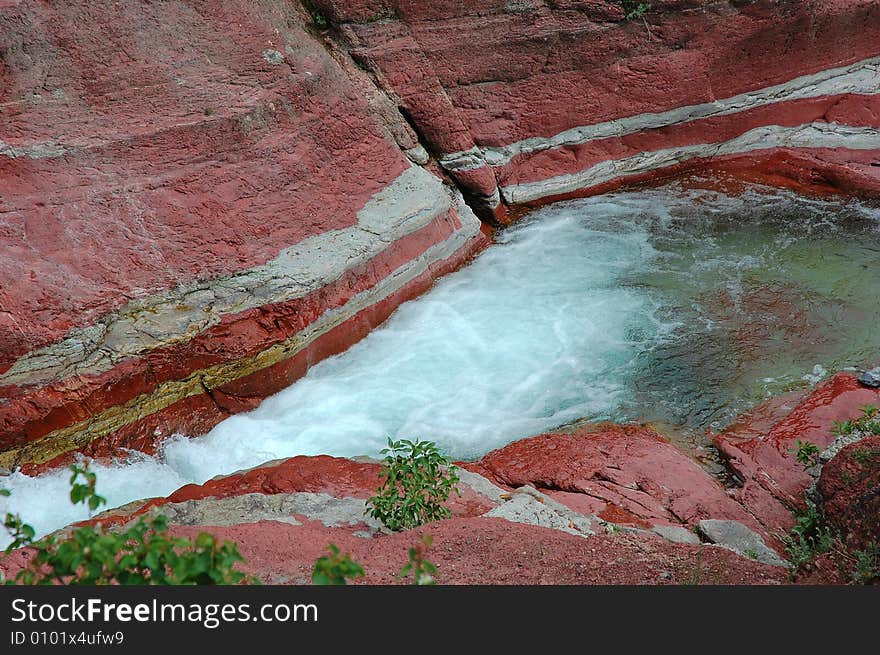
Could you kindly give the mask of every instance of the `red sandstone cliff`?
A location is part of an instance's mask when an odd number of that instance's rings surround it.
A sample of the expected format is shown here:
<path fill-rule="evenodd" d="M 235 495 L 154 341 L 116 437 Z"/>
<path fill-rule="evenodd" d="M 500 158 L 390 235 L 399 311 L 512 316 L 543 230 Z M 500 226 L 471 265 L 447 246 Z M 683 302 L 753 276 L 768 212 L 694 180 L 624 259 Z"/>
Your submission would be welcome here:
<path fill-rule="evenodd" d="M 408 0 L 312 0 L 308 9 L 298 2 L 44 3 L 0 0 L 0 455 L 0 468 L 43 463 L 75 450 L 99 453 L 118 445 L 148 449 L 173 430 L 197 433 L 289 384 L 315 362 L 348 346 L 486 243 L 472 208 L 488 221 L 502 221 L 515 208 L 707 167 L 776 183 L 870 195 L 880 193 L 880 4 L 873 0 L 655 0 L 644 20 L 626 20 L 618 4 L 601 0 L 462 0 L 440 4 Z M 775 553 L 810 480 L 791 452 L 798 438 L 828 446 L 831 421 L 848 418 L 878 395 L 840 374 L 784 413 L 760 408 L 715 440 L 740 484 L 728 489 L 648 428 L 620 427 L 523 439 L 468 465 L 452 519 L 430 526 L 444 582 L 692 582 L 697 572 L 713 582 L 781 582 L 785 575 Z M 180 490 L 104 519 L 117 522 L 160 505 L 181 533 L 202 525 L 240 542 L 254 572 L 270 582 L 306 582 L 311 564 L 330 540 L 353 552 L 376 582 L 389 582 L 413 534 L 382 536 L 363 516 L 363 500 L 375 486 L 377 465 L 325 458 L 296 458 Z M 877 481 L 866 474 L 856 489 L 841 483 L 854 464 L 851 450 L 823 473 L 820 491 L 854 543 L 865 544 L 877 530 L 863 519 Z"/>
<path fill-rule="evenodd" d="M 173 430 L 196 433 L 287 385 L 316 361 L 349 345 L 439 275 L 459 265 L 486 242 L 472 211 L 442 176 L 444 169 L 483 218 L 502 221 L 508 209 L 699 167 L 724 167 L 775 181 L 873 194 L 880 191 L 880 6 L 873 0 L 656 1 L 644 20 L 626 20 L 618 4 L 599 0 L 492 0 L 427 3 L 410 0 L 314 0 L 307 9 L 298 2 L 134 2 L 0 3 L 0 356 L 0 467 L 46 461 L 67 451 L 123 445 L 146 448 Z"/>
<path fill-rule="evenodd" d="M 626 181 L 649 179 L 707 165 L 733 166 L 875 194 L 880 192 L 878 168 L 880 113 L 880 6 L 872 0 L 750 0 L 738 1 L 665 0 L 654 2 L 644 20 L 626 20 L 618 3 L 595 0 L 466 0 L 442 4 L 405 0 L 315 0 L 337 26 L 354 57 L 368 66 L 381 86 L 394 95 L 431 152 L 485 210 L 503 218 L 506 207 L 607 190 Z"/>
<path fill-rule="evenodd" d="M 285 386 L 316 360 L 345 348 L 385 318 L 402 301 L 426 289 L 437 276 L 460 265 L 485 242 L 476 219 L 455 190 L 420 165 L 426 160 L 414 134 L 393 105 L 349 59 L 312 30 L 309 15 L 296 3 L 209 2 L 121 3 L 83 1 L 58 4 L 13 1 L 0 7 L 0 315 L 0 466 L 43 461 L 70 450 L 115 443 L 144 448 L 171 431 L 199 432 Z"/>

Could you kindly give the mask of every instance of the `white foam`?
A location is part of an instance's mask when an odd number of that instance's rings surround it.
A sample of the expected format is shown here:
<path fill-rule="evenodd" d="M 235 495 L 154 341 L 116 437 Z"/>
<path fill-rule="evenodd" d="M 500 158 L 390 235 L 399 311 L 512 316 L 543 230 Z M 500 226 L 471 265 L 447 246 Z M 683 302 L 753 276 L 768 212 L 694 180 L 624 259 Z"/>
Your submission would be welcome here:
<path fill-rule="evenodd" d="M 676 402 L 681 377 L 660 368 L 640 370 L 647 352 L 669 342 L 681 320 L 646 276 L 658 274 L 671 281 L 700 278 L 718 268 L 734 272 L 718 278 L 720 284 L 737 283 L 743 270 L 762 263 L 764 255 L 757 251 L 752 259 L 731 260 L 706 230 L 689 236 L 688 221 L 710 221 L 709 214 L 737 212 L 746 217 L 752 204 L 783 208 L 799 200 L 781 193 L 727 198 L 719 193 L 666 190 L 620 194 L 550 206 L 539 211 L 527 222 L 500 235 L 499 242 L 468 267 L 441 280 L 427 295 L 400 307 L 385 325 L 344 353 L 313 366 L 303 379 L 262 403 L 255 411 L 230 417 L 206 435 L 193 439 L 177 436 L 168 441 L 160 457 L 139 456 L 118 465 L 95 464 L 99 490 L 113 506 L 144 497 L 167 494 L 182 485 L 280 458 L 302 454 L 377 455 L 389 436 L 433 440 L 455 458 L 473 458 L 520 437 L 537 434 L 581 418 L 627 419 L 637 393 L 649 384 L 660 390 L 646 402 L 656 406 Z M 16 473 L 0 483 L 14 492 L 11 498 L 0 498 L 0 511 L 17 511 L 42 533 L 87 516 L 66 502 L 68 472 L 50 472 L 35 479 Z M 695 324 L 707 325 L 708 318 L 693 310 Z M 700 308 L 694 299 L 678 305 Z"/>

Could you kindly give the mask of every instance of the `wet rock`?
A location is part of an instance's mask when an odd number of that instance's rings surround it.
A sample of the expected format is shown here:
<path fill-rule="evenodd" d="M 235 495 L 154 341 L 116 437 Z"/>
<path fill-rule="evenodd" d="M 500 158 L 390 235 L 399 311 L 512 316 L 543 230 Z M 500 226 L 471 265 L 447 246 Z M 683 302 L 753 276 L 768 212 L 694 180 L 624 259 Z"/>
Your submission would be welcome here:
<path fill-rule="evenodd" d="M 315 0 L 333 21 L 346 25 L 342 37 L 380 72 L 383 84 L 393 93 L 442 164 L 463 188 L 480 199 L 503 221 L 504 209 L 497 198 L 515 204 L 607 190 L 627 180 L 644 180 L 712 162 L 749 176 L 808 189 L 826 185 L 880 191 L 880 176 L 871 167 L 878 151 L 868 131 L 858 153 L 842 144 L 851 134 L 853 144 L 864 138 L 848 126 L 877 126 L 876 71 L 870 59 L 876 56 L 877 10 L 875 3 L 825 0 L 784 12 L 756 10 L 753 3 L 689 2 L 700 11 L 682 11 L 682 3 L 653 3 L 648 34 L 640 22 L 624 20 L 618 2 L 509 2 L 408 3 L 379 16 L 369 3 Z M 844 62 L 863 63 L 855 75 L 836 70 Z M 820 27 L 814 30 L 794 29 L 800 19 Z M 841 144 L 819 149 L 815 143 Z M 482 44 L 477 58 L 472 43 Z"/>
<path fill-rule="evenodd" d="M 737 521 L 710 519 L 699 521 L 698 529 L 709 542 L 727 548 L 744 556 L 759 562 L 776 566 L 787 566 L 787 562 L 778 555 L 775 551 L 768 547 L 761 536 Z"/>
<path fill-rule="evenodd" d="M 869 1 L 821 0 L 783 15 L 713 2 L 683 13 L 675 2 L 654 7 L 648 35 L 613 3 L 506 1 L 438 3 L 314 0 L 349 50 L 321 39 L 298 3 L 247 4 L 195 13 L 174 2 L 160 12 L 141 2 L 121 17 L 110 0 L 70 0 L 64 3 L 2 3 L 0 38 L 7 53 L 0 67 L 0 104 L 5 128 L 0 147 L 0 213 L 13 221 L 0 237 L 0 287 L 6 291 L 0 323 L 0 434 L 0 471 L 25 463 L 42 464 L 75 449 L 102 456 L 116 448 L 153 449 L 165 434 L 202 434 L 229 414 L 246 410 L 302 375 L 313 362 L 344 350 L 443 272 L 454 269 L 485 244 L 472 211 L 456 201 L 438 177 L 410 164 L 441 165 L 488 220 L 505 221 L 507 205 L 540 202 L 571 194 L 593 193 L 707 166 L 739 176 L 809 190 L 837 188 L 880 194 L 876 135 L 880 105 L 876 89 L 877 4 Z M 429 226 L 407 205 L 395 216 L 386 202 L 379 214 L 404 221 L 407 234 L 358 226 L 360 210 L 393 192 L 413 169 L 432 181 L 407 195 L 434 206 Z M 321 280 L 327 260 L 291 270 L 284 251 L 340 233 L 373 238 L 370 249 L 332 250 L 342 269 Z M 392 295 L 360 297 L 359 291 L 386 289 L 387 273 L 407 264 L 422 271 Z M 353 318 L 314 339 L 317 317 L 353 297 L 362 299 L 345 309 Z M 625 514 L 636 499 L 625 494 L 607 510 Z M 437 261 L 412 263 L 435 245 Z M 234 43 L 222 27 L 236 24 Z M 136 40 L 140 51 L 120 59 Z M 309 346 L 295 354 L 295 336 Z M 300 288 L 299 280 L 315 280 L 315 288 Z"/>
<path fill-rule="evenodd" d="M 864 372 L 859 376 L 858 381 L 862 384 L 869 387 L 876 388 L 880 387 L 880 366 Z"/>
<path fill-rule="evenodd" d="M 0 214 L 13 222 L 0 230 L 0 468 L 43 463 L 69 451 L 95 448 L 100 456 L 115 448 L 151 449 L 172 433 L 202 434 L 231 413 L 247 410 L 302 375 L 314 363 L 347 348 L 390 315 L 396 306 L 426 290 L 436 277 L 461 265 L 486 241 L 474 214 L 438 176 L 412 163 L 428 161 L 416 135 L 393 102 L 350 58 L 333 54 L 312 32 L 298 3 L 211 6 L 197 13 L 178 1 L 162 8 L 136 2 L 122 15 L 110 0 L 71 0 L 60 5 L 0 2 L 0 115 Z M 40 225 L 39 236 L 25 233 L 24 225 Z M 39 71 L 53 70 L 49 89 Z M 237 38 L 230 40 L 226 27 L 233 24 Z"/>

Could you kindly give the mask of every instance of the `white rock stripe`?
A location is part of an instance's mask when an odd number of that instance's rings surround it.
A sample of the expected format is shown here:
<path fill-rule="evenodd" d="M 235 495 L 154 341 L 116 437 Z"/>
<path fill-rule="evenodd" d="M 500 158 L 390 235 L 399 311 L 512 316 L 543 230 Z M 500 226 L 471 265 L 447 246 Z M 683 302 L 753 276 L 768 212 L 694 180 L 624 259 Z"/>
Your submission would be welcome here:
<path fill-rule="evenodd" d="M 421 256 L 407 263 L 370 289 L 355 295 L 342 307 L 329 313 L 305 329 L 313 338 L 338 322 L 329 315 L 339 313 L 348 316 L 383 299 L 423 272 L 431 263 L 447 258 L 479 232 L 479 221 L 457 194 L 453 194 L 438 178 L 417 166 L 412 166 L 387 187 L 373 196 L 359 212 L 356 226 L 311 237 L 282 251 L 278 256 L 262 265 L 211 280 L 202 281 L 138 299 L 103 317 L 95 325 L 73 329 L 60 341 L 23 355 L 0 378 L 0 386 L 41 384 L 77 375 L 98 374 L 110 370 L 126 359 L 141 356 L 157 348 L 188 341 L 220 322 L 223 317 L 265 305 L 302 298 L 341 277 L 347 270 L 367 262 L 388 248 L 390 244 L 423 227 L 455 206 L 463 226 L 445 242 L 434 246 Z"/>
<path fill-rule="evenodd" d="M 451 236 L 429 248 L 419 256 L 408 261 L 374 286 L 353 296 L 343 306 L 326 311 L 304 329 L 252 356 L 232 362 L 223 363 L 194 372 L 182 380 L 171 380 L 160 383 L 152 393 L 143 394 L 122 405 L 109 407 L 78 423 L 54 431 L 32 442 L 0 453 L 0 475 L 8 473 L 25 462 L 43 463 L 60 454 L 81 448 L 95 440 L 113 433 L 127 425 L 163 410 L 186 398 L 200 394 L 288 359 L 307 348 L 319 337 L 345 322 L 363 309 L 377 304 L 429 269 L 432 264 L 446 260 L 465 249 L 480 232 L 480 222 L 457 193 L 455 199 L 457 211 L 462 224 Z"/>
<path fill-rule="evenodd" d="M 518 204 L 534 201 L 548 196 L 565 194 L 605 183 L 622 177 L 635 175 L 670 166 L 693 159 L 710 158 L 776 148 L 843 148 L 861 150 L 880 149 L 880 130 L 874 128 L 854 127 L 832 123 L 812 123 L 794 127 L 785 127 L 773 125 L 755 128 L 733 139 L 717 143 L 708 143 L 651 151 L 616 160 L 605 161 L 581 171 L 533 182 L 503 186 L 500 193 L 507 203 Z"/>
<path fill-rule="evenodd" d="M 446 170 L 455 171 L 475 170 L 487 164 L 494 167 L 506 165 L 515 156 L 571 145 L 576 145 L 610 137 L 620 137 L 646 130 L 687 123 L 711 117 L 728 115 L 781 102 L 844 94 L 880 95 L 880 57 L 873 57 L 853 64 L 799 77 L 785 83 L 755 90 L 712 102 L 681 107 L 658 113 L 646 113 L 569 129 L 550 137 L 531 137 L 503 147 L 476 148 L 443 156 L 440 161 Z"/>
<path fill-rule="evenodd" d="M 37 143 L 22 147 L 16 147 L 6 143 L 0 138 L 0 156 L 15 158 L 23 157 L 33 159 L 43 159 L 60 157 L 75 151 L 71 147 L 60 145 L 53 142 Z"/>

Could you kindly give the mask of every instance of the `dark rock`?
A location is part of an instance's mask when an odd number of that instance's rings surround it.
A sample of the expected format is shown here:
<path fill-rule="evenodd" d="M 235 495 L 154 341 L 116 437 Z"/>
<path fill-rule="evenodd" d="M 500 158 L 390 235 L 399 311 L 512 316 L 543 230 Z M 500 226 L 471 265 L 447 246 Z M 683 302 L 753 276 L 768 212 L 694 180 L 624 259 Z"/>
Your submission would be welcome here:
<path fill-rule="evenodd" d="M 875 368 L 864 372 L 859 376 L 858 381 L 862 384 L 869 387 L 876 388 L 880 387 L 880 367 L 875 367 Z"/>

